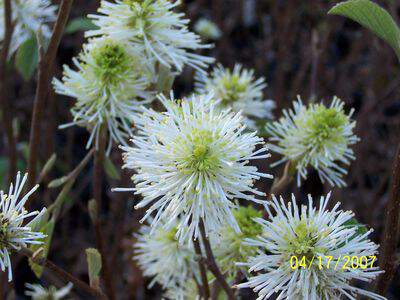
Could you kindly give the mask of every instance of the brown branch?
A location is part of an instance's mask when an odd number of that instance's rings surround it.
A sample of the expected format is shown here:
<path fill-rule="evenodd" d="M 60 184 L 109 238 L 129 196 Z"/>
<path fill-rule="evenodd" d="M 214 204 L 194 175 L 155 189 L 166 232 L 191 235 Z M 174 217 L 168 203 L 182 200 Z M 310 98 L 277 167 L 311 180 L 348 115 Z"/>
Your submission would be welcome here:
<path fill-rule="evenodd" d="M 33 252 L 27 248 L 22 248 L 20 251 L 22 255 L 26 256 L 26 257 L 31 259 L 34 263 L 38 264 L 44 267 L 50 271 L 55 275 L 66 283 L 70 282 L 73 283 L 74 287 L 99 299 L 103 299 L 104 300 L 108 299 L 101 290 L 92 288 L 88 284 L 77 278 L 68 272 L 54 264 L 52 261 L 43 257 L 39 257 Z"/>
<path fill-rule="evenodd" d="M 202 283 L 201 287 L 202 287 L 201 291 L 202 291 L 201 295 L 204 299 L 208 300 L 210 297 L 210 291 L 204 262 L 202 259 L 202 254 L 200 245 L 198 239 L 193 239 L 194 246 L 195 252 L 198 257 L 198 262 Z"/>
<path fill-rule="evenodd" d="M 400 199 L 400 145 L 399 143 L 397 150 L 392 172 L 393 172 L 392 179 L 392 185 L 390 201 L 387 205 L 386 214 L 386 220 L 383 238 L 381 244 L 382 250 L 379 259 L 379 267 L 386 272 L 379 276 L 376 286 L 376 292 L 379 294 L 384 295 L 390 284 L 396 271 L 397 265 L 396 250 L 399 238 L 399 233 Z"/>
<path fill-rule="evenodd" d="M 103 164 L 104 160 L 106 139 L 104 127 L 100 128 L 98 149 L 94 153 L 94 159 L 93 182 L 93 196 L 96 202 L 97 206 L 97 215 L 93 220 L 95 229 L 96 241 L 96 246 L 101 254 L 103 267 L 102 272 L 106 289 L 107 295 L 111 300 L 115 299 L 115 291 L 110 271 L 109 262 L 108 258 L 109 256 L 105 246 L 104 237 L 104 233 L 102 229 L 101 220 L 99 213 L 102 207 L 102 195 L 103 173 Z"/>
<path fill-rule="evenodd" d="M 28 188 L 31 188 L 36 183 L 36 167 L 38 159 L 38 152 L 40 141 L 40 137 L 41 133 L 40 128 L 46 101 L 53 71 L 53 68 L 56 55 L 70 12 L 73 0 L 63 0 L 60 5 L 56 22 L 54 26 L 47 51 L 44 54 L 43 46 L 39 45 L 38 79 L 38 83 L 35 96 L 30 132 L 29 147 L 28 172 L 30 176 L 28 180 Z"/>
<path fill-rule="evenodd" d="M 3 120 L 3 124 L 8 144 L 7 146 L 7 150 L 9 162 L 8 173 L 8 179 L 10 182 L 16 173 L 17 156 L 16 143 L 12 123 L 11 102 L 10 104 L 9 94 L 11 89 L 8 85 L 7 66 L 7 61 L 9 54 L 9 50 L 12 38 L 13 30 L 11 0 L 4 0 L 4 24 L 0 24 L 0 26 L 4 26 L 4 37 L 0 57 L 0 99 L 3 112 L 2 114 Z"/>
<path fill-rule="evenodd" d="M 284 192 L 292 180 L 293 178 L 290 173 L 290 161 L 289 161 L 285 164 L 284 171 L 284 172 L 281 178 L 277 178 L 275 179 L 271 188 L 270 193 L 272 195 L 279 195 L 283 192 Z"/>
<path fill-rule="evenodd" d="M 216 279 L 228 296 L 228 299 L 233 300 L 234 298 L 234 293 L 232 289 L 226 281 L 225 278 L 221 272 L 216 262 L 208 239 L 206 234 L 204 224 L 202 219 L 200 219 L 200 221 L 199 225 L 202 238 L 203 245 L 206 253 L 207 259 L 205 262 L 209 270 L 213 273 L 216 278 Z"/>
<path fill-rule="evenodd" d="M 310 96 L 309 101 L 313 103 L 316 99 L 317 93 L 317 75 L 319 59 L 320 52 L 319 45 L 319 38 L 317 30 L 313 30 L 312 32 L 311 43 L 311 58 L 312 56 L 311 63 L 310 85 Z"/>

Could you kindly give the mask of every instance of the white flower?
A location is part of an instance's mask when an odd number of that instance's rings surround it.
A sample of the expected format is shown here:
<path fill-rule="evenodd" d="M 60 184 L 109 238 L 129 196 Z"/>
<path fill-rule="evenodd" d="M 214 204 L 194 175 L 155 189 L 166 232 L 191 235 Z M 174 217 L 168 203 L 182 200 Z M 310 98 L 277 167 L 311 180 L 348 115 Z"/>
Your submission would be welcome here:
<path fill-rule="evenodd" d="M 272 151 L 282 154 L 283 158 L 271 166 L 274 166 L 286 161 L 290 161 L 292 165 L 297 171 L 297 183 L 299 187 L 302 179 L 306 179 L 308 173 L 307 168 L 310 166 L 317 170 L 320 178 L 322 182 L 327 181 L 331 186 L 335 185 L 340 187 L 346 185 L 341 177 L 348 172 L 342 165 L 349 165 L 351 160 L 355 159 L 353 152 L 349 147 L 357 142 L 359 139 L 353 132 L 356 123 L 350 119 L 354 111 L 353 108 L 347 116 L 344 111 L 344 103 L 336 97 L 334 97 L 329 107 L 321 103 L 317 104 L 312 103 L 307 106 L 303 104 L 298 96 L 298 100 L 293 103 L 293 110 L 283 110 L 284 116 L 277 121 L 267 124 L 266 130 L 271 136 L 269 141 L 274 143 L 268 145 Z"/>
<path fill-rule="evenodd" d="M 142 104 L 151 101 L 154 96 L 146 90 L 148 84 L 146 67 L 141 64 L 141 59 L 126 43 L 105 38 L 91 40 L 83 46 L 83 51 L 78 58 L 72 59 L 77 70 L 73 70 L 67 66 L 64 66 L 64 75 L 61 82 L 55 78 L 53 82 L 56 92 L 77 99 L 71 111 L 74 117 L 74 121 L 61 127 L 67 127 L 73 125 L 85 126 L 92 132 L 87 144 L 89 148 L 95 138 L 98 143 L 98 136 L 101 126 L 107 127 L 110 139 L 109 148 L 112 140 L 125 144 L 131 134 L 136 115 Z"/>
<path fill-rule="evenodd" d="M 258 248 L 258 255 L 250 257 L 245 265 L 250 267 L 249 272 L 258 272 L 255 276 L 249 278 L 248 282 L 238 285 L 239 288 L 251 287 L 259 295 L 258 299 L 268 299 L 274 294 L 280 299 L 298 300 L 303 299 L 313 300 L 324 299 L 341 299 L 343 295 L 350 299 L 355 299 L 357 294 L 367 296 L 373 299 L 385 299 L 385 298 L 352 285 L 354 280 L 369 282 L 375 278 L 380 272 L 376 261 L 371 268 L 372 256 L 377 255 L 377 245 L 367 238 L 372 230 L 362 233 L 358 233 L 359 227 L 348 224 L 354 216 L 354 212 L 339 210 L 340 203 L 336 204 L 332 210 L 326 210 L 330 194 L 325 197 L 321 197 L 318 209 L 313 206 L 313 199 L 309 195 L 308 206 L 304 205 L 298 207 L 296 200 L 292 194 L 292 203 L 285 204 L 283 199 L 277 200 L 273 195 L 273 200 L 265 204 L 269 219 L 268 221 L 260 218 L 255 220 L 263 227 L 263 234 L 256 239 L 247 239 L 244 243 Z M 360 258 L 365 256 L 368 260 L 368 267 L 364 269 L 360 268 L 346 267 L 346 256 Z M 303 260 L 306 264 L 302 267 L 293 262 L 292 256 L 298 259 L 299 263 Z M 329 257 L 332 258 L 328 267 Z"/>
<path fill-rule="evenodd" d="M 74 284 L 70 283 L 69 283 L 64 287 L 60 289 L 55 288 L 54 286 L 49 286 L 51 287 L 47 288 L 44 287 L 39 284 L 32 284 L 26 283 L 25 285 L 27 289 L 26 288 L 25 294 L 26 296 L 30 296 L 33 300 L 57 300 L 65 298 L 70 292 Z"/>
<path fill-rule="evenodd" d="M 3 272 L 8 268 L 8 280 L 12 281 L 12 268 L 10 258 L 11 253 L 27 246 L 27 244 L 39 244 L 43 243 L 38 239 L 42 239 L 46 236 L 40 232 L 36 232 L 32 231 L 31 227 L 43 214 L 46 210 L 45 208 L 39 213 L 38 211 L 30 212 L 25 210 L 24 206 L 29 197 L 38 187 L 38 184 L 34 187 L 24 196 L 19 200 L 20 195 L 27 178 L 27 174 L 21 179 L 19 171 L 16 178 L 15 186 L 11 183 L 8 194 L 6 194 L 2 191 L 0 191 L 1 200 L 0 205 L 0 267 Z M 29 222 L 23 225 L 25 219 L 32 217 L 32 216 L 37 216 Z"/>
<path fill-rule="evenodd" d="M 184 14 L 174 12 L 173 9 L 181 3 L 181 1 L 157 0 L 116 0 L 115 3 L 103 0 L 99 9 L 98 8 L 99 15 L 88 15 L 99 28 L 99 29 L 88 31 L 85 35 L 90 36 L 106 35 L 115 39 L 127 41 L 141 52 L 151 61 L 155 60 L 170 68 L 174 66 L 180 73 L 184 65 L 188 65 L 200 70 L 206 68 L 209 63 L 213 62 L 213 59 L 190 52 L 197 49 L 208 48 L 211 46 L 201 44 L 200 38 L 195 34 L 189 31 L 187 25 L 190 21 L 183 18 Z"/>
<path fill-rule="evenodd" d="M 55 12 L 58 6 L 51 5 L 51 1 L 45 0 L 12 0 L 12 20 L 15 24 L 10 47 L 10 55 L 12 55 L 19 47 L 22 44 L 27 40 L 35 36 L 40 27 L 44 37 L 49 38 L 51 34 L 49 27 L 45 23 L 51 22 L 56 19 Z M 0 41 L 4 40 L 4 0 L 0 0 Z"/>
<path fill-rule="evenodd" d="M 145 225 L 141 227 L 140 232 L 137 236 L 137 241 L 134 246 L 135 250 L 134 257 L 143 271 L 143 274 L 148 277 L 154 277 L 149 286 L 150 287 L 157 283 L 172 294 L 182 294 L 185 286 L 188 281 L 195 276 L 199 279 L 198 268 L 198 264 L 195 258 L 196 255 L 193 248 L 187 244 L 183 245 L 179 244 L 175 236 L 177 231 L 176 227 L 168 231 L 165 230 L 160 226 L 155 229 L 154 233 L 151 234 L 151 228 Z"/>
<path fill-rule="evenodd" d="M 236 205 L 231 201 L 235 198 L 257 201 L 252 193 L 259 195 L 265 195 L 253 188 L 253 183 L 261 177 L 271 178 L 273 176 L 258 172 L 256 167 L 248 165 L 249 160 L 268 158 L 267 148 L 261 147 L 258 151 L 255 146 L 263 144 L 263 140 L 256 136 L 255 132 L 245 133 L 240 113 L 233 113 L 228 110 L 220 111 L 216 109 L 217 102 L 213 98 L 213 94 L 192 96 L 191 100 L 185 99 L 179 102 L 168 100 L 163 96 L 158 97 L 168 111 L 163 113 L 147 110 L 143 116 L 138 136 L 133 138 L 134 147 L 123 147 L 125 167 L 138 171 L 133 177 L 136 187 L 132 189 L 138 194 L 142 194 L 144 199 L 137 204 L 136 209 L 151 204 L 143 220 L 153 212 L 157 212 L 151 226 L 155 226 L 162 218 L 165 222 L 165 228 L 169 228 L 180 216 L 181 220 L 177 234 L 181 242 L 199 236 L 199 223 L 202 218 L 207 232 L 215 230 L 226 222 L 237 231 L 240 231 L 230 209 Z"/>
<path fill-rule="evenodd" d="M 198 287 L 195 280 L 191 278 L 186 278 L 186 279 L 183 285 L 172 288 L 167 289 L 164 294 L 165 298 L 173 300 L 200 300 L 199 292 Z"/>
<path fill-rule="evenodd" d="M 254 119 L 273 119 L 272 110 L 275 106 L 274 100 L 263 100 L 263 89 L 267 86 L 263 77 L 256 79 L 254 76 L 254 70 L 243 69 L 240 64 L 235 64 L 233 71 L 226 69 L 221 65 L 217 66 L 208 77 L 202 74 L 198 73 L 196 77 L 196 92 L 202 94 L 212 92 L 216 98 L 221 100 L 220 106 L 224 108 L 230 107 L 235 111 L 241 111 L 246 118 L 246 123 L 250 128 L 255 129 L 256 127 Z"/>
<path fill-rule="evenodd" d="M 208 39 L 215 40 L 219 39 L 221 37 L 222 33 L 221 31 L 215 23 L 207 19 L 203 18 L 197 21 L 194 26 L 194 31 L 198 33 L 200 35 Z"/>
<path fill-rule="evenodd" d="M 240 233 L 235 232 L 230 226 L 226 225 L 220 228 L 220 229 L 217 233 L 210 236 L 214 254 L 217 260 L 217 262 L 223 273 L 227 275 L 227 279 L 233 282 L 238 272 L 242 271 L 243 267 L 241 268 L 236 265 L 236 262 L 245 260 L 250 256 L 255 255 L 257 251 L 253 247 L 243 244 L 243 240 L 247 238 L 255 238 L 262 233 L 262 226 L 253 220 L 256 218 L 262 216 L 262 212 L 257 210 L 251 206 L 243 207 L 245 206 L 240 206 L 239 208 L 234 210 L 233 213 L 236 220 L 241 231 Z"/>

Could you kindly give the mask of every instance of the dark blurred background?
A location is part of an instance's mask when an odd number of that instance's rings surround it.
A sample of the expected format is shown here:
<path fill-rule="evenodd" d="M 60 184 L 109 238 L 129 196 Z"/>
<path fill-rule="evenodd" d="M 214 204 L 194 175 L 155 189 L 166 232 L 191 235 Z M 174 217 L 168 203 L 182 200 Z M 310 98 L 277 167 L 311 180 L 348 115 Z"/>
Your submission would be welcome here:
<path fill-rule="evenodd" d="M 335 188 L 333 200 L 342 202 L 344 207 L 354 211 L 359 222 L 374 228 L 373 239 L 379 242 L 384 222 L 384 210 L 389 197 L 392 164 L 399 139 L 400 107 L 400 78 L 398 62 L 394 53 L 387 45 L 353 22 L 341 17 L 326 15 L 328 11 L 337 1 L 253 0 L 194 0 L 185 2 L 180 7 L 192 21 L 192 25 L 200 18 L 206 17 L 216 23 L 223 33 L 209 54 L 226 67 L 232 67 L 237 62 L 255 70 L 257 76 L 264 76 L 270 86 L 265 90 L 265 97 L 276 101 L 275 117 L 279 117 L 281 109 L 290 107 L 297 94 L 306 102 L 312 97 L 329 102 L 334 94 L 346 102 L 347 112 L 351 107 L 355 107 L 356 133 L 362 140 L 354 147 L 356 159 L 350 166 L 349 175 L 344 178 L 349 187 L 341 189 Z M 131 195 L 110 192 L 110 187 L 129 186 L 129 174 L 121 173 L 121 180 L 109 175 L 103 187 L 104 194 L 102 212 L 109 241 L 107 245 L 119 294 L 117 299 L 160 299 L 160 288 L 146 289 L 146 283 L 131 257 L 132 249 L 132 234 L 139 226 L 138 219 L 143 212 L 133 210 L 133 203 Z M 95 246 L 94 234 L 87 211 L 87 202 L 91 197 L 91 163 L 80 176 L 68 198 L 68 210 L 58 221 L 50 253 L 50 258 L 80 278 L 87 280 L 86 260 L 83 249 Z M 58 156 L 56 167 L 42 185 L 72 170 L 87 152 L 84 148 L 88 135 L 85 129 L 75 127 L 58 131 L 57 126 L 71 120 L 69 109 L 73 100 L 58 96 L 52 93 L 46 106 L 46 115 L 42 130 L 41 161 L 45 162 L 55 151 Z M 36 79 L 26 82 L 14 71 L 11 80 L 13 84 L 11 113 L 18 128 L 18 149 L 19 167 L 21 171 L 26 169 L 26 152 Z M 83 31 L 63 36 L 57 59 L 56 76 L 60 77 L 62 64 L 71 64 L 72 57 L 78 54 L 84 41 Z M 15 259 L 14 287 L 18 296 L 22 298 L 24 283 L 37 281 L 24 260 Z M 300 189 L 290 188 L 300 199 L 310 192 L 315 196 L 328 192 L 332 188 L 321 184 L 316 174 L 312 173 Z M 188 69 L 175 81 L 174 89 L 179 96 L 189 93 L 193 90 L 193 71 Z M 74 1 L 71 20 L 96 11 L 99 1 L 81 1 Z M 400 1 L 376 1 L 386 8 L 398 22 Z M 2 156 L 0 161 L 2 185 L 6 185 L 5 139 L 3 133 L 0 147 Z M 42 189 L 40 196 L 45 204 L 52 203 L 60 189 Z M 398 273 L 387 295 L 388 299 L 400 299 Z M 121 164 L 120 151 L 113 151 L 112 160 L 116 166 Z M 262 169 L 278 176 L 282 171 L 279 167 L 272 170 L 265 164 Z M 260 183 L 258 187 L 267 191 L 269 183 Z M 13 287 L 7 285 L 6 291 Z"/>

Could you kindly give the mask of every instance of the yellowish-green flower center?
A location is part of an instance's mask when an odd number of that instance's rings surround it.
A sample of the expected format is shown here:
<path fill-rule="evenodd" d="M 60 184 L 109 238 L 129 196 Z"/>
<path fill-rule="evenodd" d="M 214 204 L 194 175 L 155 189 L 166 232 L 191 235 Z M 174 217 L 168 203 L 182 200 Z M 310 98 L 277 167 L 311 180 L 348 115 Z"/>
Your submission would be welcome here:
<path fill-rule="evenodd" d="M 122 45 L 111 42 L 94 49 L 93 52 L 93 57 L 96 68 L 97 75 L 104 84 L 111 85 L 117 84 L 121 76 L 129 70 L 131 66 L 130 57 L 126 52 Z"/>
<path fill-rule="evenodd" d="M 149 30 L 151 26 L 151 21 L 150 23 L 149 18 L 155 11 L 152 3 L 155 0 L 124 0 L 124 3 L 129 6 L 133 15 L 130 18 L 128 26 L 133 29 L 138 31 L 137 36 L 139 37 Z"/>
<path fill-rule="evenodd" d="M 318 104 L 313 111 L 309 111 L 308 114 L 310 114 L 306 119 L 306 123 L 305 125 L 311 132 L 310 138 L 313 139 L 314 143 L 320 144 L 321 147 L 325 142 L 337 143 L 342 143 L 344 138 L 342 134 L 338 134 L 338 130 L 339 130 L 348 123 L 348 118 L 343 111 L 332 108 L 326 108 L 323 104 Z"/>
<path fill-rule="evenodd" d="M 325 249 L 316 246 L 317 241 L 321 239 L 326 233 L 326 231 L 322 231 L 317 228 L 311 224 L 308 224 L 307 221 L 302 218 L 297 225 L 293 229 L 295 236 L 293 236 L 293 233 L 287 233 L 284 237 L 288 245 L 286 250 L 290 256 L 296 256 L 300 260 L 305 257 L 306 261 L 309 262 L 319 253 L 325 253 Z"/>
<path fill-rule="evenodd" d="M 262 218 L 262 212 L 257 210 L 250 206 L 245 207 L 241 206 L 240 208 L 234 211 L 234 215 L 237 222 L 242 233 L 242 238 L 254 238 L 262 234 L 262 226 L 258 223 L 254 221 L 254 218 Z"/>
<path fill-rule="evenodd" d="M 211 131 L 203 130 L 198 130 L 193 132 L 192 145 L 192 151 L 190 155 L 187 159 L 187 166 L 191 171 L 204 172 L 215 170 L 219 167 L 219 155 L 212 150 L 212 144 L 215 139 Z"/>
<path fill-rule="evenodd" d="M 236 74 L 231 74 L 228 70 L 224 77 L 221 78 L 220 82 L 221 88 L 220 95 L 218 95 L 221 99 L 222 105 L 227 105 L 238 100 L 242 94 L 246 91 L 250 82 L 247 80 L 245 80 Z"/>
<path fill-rule="evenodd" d="M 169 241 L 170 242 L 177 242 L 176 238 L 176 234 L 178 229 L 175 227 L 173 228 L 167 232 L 166 232 L 164 236 L 165 240 Z"/>

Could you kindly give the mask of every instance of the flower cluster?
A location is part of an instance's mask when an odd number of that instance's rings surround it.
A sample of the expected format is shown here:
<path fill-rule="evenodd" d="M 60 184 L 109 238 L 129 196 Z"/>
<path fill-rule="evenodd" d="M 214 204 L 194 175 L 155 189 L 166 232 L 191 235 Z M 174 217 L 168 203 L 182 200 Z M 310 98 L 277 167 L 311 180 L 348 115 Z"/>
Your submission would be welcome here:
<path fill-rule="evenodd" d="M 254 221 L 254 219 L 262 217 L 262 212 L 250 206 L 247 207 L 241 206 L 239 208 L 234 210 L 233 214 L 237 222 L 241 232 L 239 233 L 235 232 L 230 226 L 223 226 L 216 234 L 212 235 L 212 243 L 215 255 L 219 265 L 224 273 L 228 275 L 228 280 L 233 281 L 238 273 L 243 269 L 236 265 L 235 262 L 245 261 L 249 257 L 255 255 L 257 251 L 255 248 L 243 243 L 244 239 L 251 238 L 255 238 L 262 234 L 263 230 L 261 225 Z"/>
<path fill-rule="evenodd" d="M 267 124 L 267 131 L 270 135 L 268 147 L 273 151 L 283 155 L 283 158 L 271 166 L 279 164 L 286 161 L 290 161 L 297 171 L 297 182 L 299 187 L 302 179 L 306 179 L 308 173 L 307 169 L 310 165 L 317 171 L 322 182 L 327 181 L 330 185 L 345 186 L 342 176 L 348 172 L 342 165 L 348 165 L 351 160 L 355 159 L 353 152 L 350 146 L 356 143 L 359 139 L 353 132 L 356 122 L 351 120 L 353 109 L 347 116 L 344 111 L 344 103 L 335 96 L 330 105 L 326 106 L 321 103 L 318 104 L 312 103 L 306 106 L 302 102 L 300 98 L 293 103 L 293 110 L 285 110 L 282 118 L 275 122 Z"/>
<path fill-rule="evenodd" d="M 174 67 L 178 72 L 182 71 L 184 65 L 189 65 L 201 72 L 213 59 L 193 53 L 190 51 L 209 47 L 211 46 L 201 44 L 200 38 L 195 34 L 189 31 L 187 25 L 190 21 L 183 18 L 183 14 L 174 12 L 174 8 L 180 5 L 181 1 L 155 0 L 147 0 L 143 1 L 135 0 L 118 0 L 114 2 L 102 1 L 97 15 L 88 15 L 99 28 L 99 29 L 89 31 L 85 34 L 89 37 L 103 35 L 114 39 L 126 41 L 143 54 L 143 58 L 152 62 L 156 61 L 169 68 Z"/>
<path fill-rule="evenodd" d="M 183 296 L 187 290 L 187 282 L 193 277 L 199 279 L 198 269 L 198 265 L 195 259 L 195 253 L 192 246 L 180 244 L 175 237 L 177 230 L 176 226 L 168 231 L 164 230 L 161 226 L 157 227 L 154 233 L 150 235 L 151 229 L 148 225 L 143 225 L 140 230 L 140 233 L 136 235 L 137 241 L 134 246 L 135 248 L 135 254 L 134 258 L 138 261 L 139 265 L 142 268 L 144 276 L 153 277 L 153 279 L 150 283 L 150 287 L 157 283 L 161 285 L 170 295 L 176 295 L 169 299 L 187 299 Z"/>
<path fill-rule="evenodd" d="M 134 256 L 145 276 L 151 277 L 150 287 L 158 283 L 165 292 L 164 296 L 171 299 L 195 299 L 208 293 L 201 290 L 202 281 L 226 278 L 230 285 L 237 283 L 238 275 L 248 278 L 238 288 L 253 288 L 259 295 L 259 299 L 340 299 L 343 295 L 353 300 L 358 294 L 379 300 L 383 297 L 354 286 L 352 280 L 371 281 L 382 272 L 376 267 L 347 270 L 341 268 L 340 256 L 374 256 L 379 247 L 368 239 L 370 231 L 361 234 L 351 222 L 354 216 L 352 212 L 339 210 L 339 202 L 329 211 L 327 207 L 330 195 L 322 197 L 316 209 L 310 195 L 308 205 L 298 207 L 294 195 L 290 204 L 274 198 L 268 203 L 258 198 L 266 195 L 255 188 L 255 181 L 273 176 L 258 170 L 254 161 L 269 158 L 268 148 L 284 157 L 276 163 L 288 162 L 288 177 L 297 172 L 297 185 L 307 178 L 309 167 L 315 168 L 323 182 L 344 187 L 343 175 L 347 173 L 346 166 L 355 158 L 350 147 L 359 140 L 353 132 L 356 123 L 351 120 L 353 109 L 346 115 L 343 102 L 335 96 L 329 106 L 319 103 L 303 104 L 299 97 L 292 109 L 284 110 L 282 118 L 266 125 L 270 143 L 266 145 L 253 129 L 273 118 L 274 101 L 264 99 L 263 91 L 267 86 L 263 77 L 257 78 L 253 70 L 244 69 L 239 63 L 231 70 L 218 65 L 208 75 L 205 70 L 213 59 L 193 52 L 210 46 L 201 43 L 199 36 L 189 31 L 185 14 L 174 12 L 181 1 L 157 0 L 102 0 L 97 14 L 88 15 L 97 28 L 86 32 L 87 41 L 78 57 L 73 59 L 75 69 L 65 66 L 62 80 L 53 80 L 56 92 L 76 99 L 71 111 L 74 118 L 71 124 L 83 126 L 91 132 L 87 147 L 98 144 L 103 129 L 108 132 L 110 149 L 114 140 L 122 145 L 124 168 L 132 169 L 134 187 L 115 189 L 121 191 L 132 191 L 143 196 L 134 208 L 147 208 L 141 222 L 148 221 L 135 236 Z M 0 267 L 10 269 L 9 251 L 38 241 L 44 235 L 32 231 L 28 225 L 22 226 L 22 220 L 37 213 L 26 213 L 22 208 L 31 191 L 18 205 L 16 200 L 21 190 L 18 176 L 16 193 L 11 185 L 9 196 L 2 196 Z M 172 90 L 168 100 L 164 94 L 185 65 L 197 69 L 195 94 L 175 100 Z M 209 39 L 218 39 L 222 34 L 216 25 L 206 20 L 200 20 L 195 26 L 195 31 Z M 200 273 L 199 260 L 193 249 L 193 241 L 201 237 L 200 251 L 208 254 L 200 262 L 207 266 L 214 275 Z M 319 268 L 313 257 L 331 257 L 339 269 Z M 306 260 L 308 268 L 290 268 L 290 257 Z M 251 206 L 243 206 L 244 199 L 263 204 L 267 215 Z M 31 285 L 30 295 L 49 292 L 39 286 Z M 218 266 L 214 265 L 210 251 L 214 253 Z M 163 108 L 152 102 L 157 97 Z"/>
<path fill-rule="evenodd" d="M 272 119 L 272 110 L 275 106 L 274 100 L 263 100 L 263 91 L 267 85 L 264 78 L 255 79 L 253 70 L 243 69 L 240 64 L 236 64 L 232 71 L 220 65 L 214 68 L 209 76 L 199 73 L 196 75 L 196 92 L 202 94 L 213 92 L 216 98 L 220 100 L 220 106 L 223 108 L 231 108 L 235 111 L 241 111 L 246 118 L 246 125 L 253 129 L 256 128 L 256 120 L 261 120 Z"/>
<path fill-rule="evenodd" d="M 73 60 L 76 71 L 65 65 L 62 81 L 54 79 L 55 92 L 77 99 L 71 111 L 74 118 L 71 123 L 61 126 L 61 128 L 76 125 L 86 127 L 91 134 L 87 144 L 88 149 L 93 143 L 98 147 L 102 127 L 109 135 L 108 154 L 113 141 L 125 145 L 132 132 L 142 105 L 150 103 L 158 92 L 162 92 L 164 88 L 159 82 L 172 82 L 175 75 L 179 74 L 186 64 L 200 70 L 204 69 L 213 59 L 190 52 L 207 46 L 201 44 L 198 36 L 188 30 L 187 26 L 188 20 L 184 19 L 182 15 L 173 11 L 180 1 L 153 0 L 139 1 L 102 1 L 97 15 L 89 15 L 98 29 L 87 31 L 86 36 L 90 38 L 84 46 L 81 54 Z M 167 72 L 162 72 L 163 68 L 167 68 Z"/>
<path fill-rule="evenodd" d="M 138 171 L 133 177 L 136 187 L 132 190 L 143 195 L 143 199 L 136 207 L 143 207 L 151 203 L 143 220 L 153 212 L 158 212 L 151 225 L 156 226 L 162 219 L 166 221 L 165 228 L 169 228 L 180 217 L 177 235 L 181 242 L 199 236 L 199 221 L 203 220 L 207 232 L 215 231 L 223 224 L 229 224 L 236 232 L 240 230 L 231 210 L 235 205 L 232 199 L 256 200 L 253 194 L 265 195 L 253 188 L 253 181 L 269 175 L 258 172 L 255 166 L 248 165 L 248 161 L 268 157 L 266 148 L 262 147 L 257 150 L 255 146 L 263 144 L 263 140 L 256 136 L 255 132 L 245 133 L 241 115 L 228 110 L 222 111 L 216 109 L 217 103 L 211 94 L 176 101 L 167 99 L 163 96 L 159 97 L 167 111 L 162 113 L 147 109 L 142 118 L 142 123 L 139 127 L 138 135 L 132 139 L 134 147 L 123 147 L 125 167 Z"/>
<path fill-rule="evenodd" d="M 1 200 L 0 205 L 0 267 L 3 272 L 8 268 L 8 280 L 12 281 L 12 269 L 10 256 L 13 251 L 17 251 L 29 244 L 41 244 L 41 240 L 46 236 L 42 233 L 33 231 L 32 227 L 41 217 L 46 210 L 44 208 L 40 213 L 37 211 L 29 212 L 23 207 L 31 194 L 34 193 L 38 186 L 33 187 L 26 195 L 19 199 L 24 185 L 27 179 L 27 174 L 21 179 L 20 173 L 18 173 L 16 179 L 15 185 L 11 184 L 7 195 L 2 191 L 0 191 Z M 25 223 L 25 219 L 35 216 L 30 222 Z"/>
<path fill-rule="evenodd" d="M 88 127 L 91 133 L 87 146 L 88 148 L 94 139 L 98 142 L 97 137 L 102 126 L 107 126 L 110 137 L 110 145 L 112 140 L 125 144 L 132 132 L 133 125 L 141 104 L 147 103 L 153 99 L 152 93 L 147 91 L 149 75 L 145 66 L 141 64 L 141 58 L 135 51 L 124 42 L 112 40 L 108 38 L 99 38 L 91 40 L 83 46 L 83 51 L 78 58 L 73 60 L 77 70 L 73 70 L 65 65 L 63 81 L 54 80 L 55 92 L 78 99 L 71 111 L 75 121 L 62 127 L 70 126 L 75 124 Z"/>
<path fill-rule="evenodd" d="M 303 205 L 299 208 L 293 195 L 291 203 L 285 204 L 284 200 L 273 197 L 272 201 L 265 204 L 265 208 L 268 214 L 268 220 L 257 217 L 256 221 L 262 226 L 263 233 L 255 239 L 246 239 L 245 244 L 257 248 L 258 254 L 248 258 L 248 262 L 243 264 L 249 267 L 249 272 L 258 272 L 246 282 L 237 286 L 241 288 L 252 287 L 259 295 L 259 299 L 267 299 L 276 293 L 279 299 L 341 299 L 342 295 L 354 300 L 357 294 L 367 296 L 373 299 L 386 299 L 383 297 L 351 285 L 351 280 L 356 279 L 369 282 L 382 272 L 376 267 L 364 269 L 359 268 L 346 270 L 341 268 L 345 261 L 338 261 L 338 257 L 349 256 L 371 256 L 376 254 L 378 246 L 367 238 L 372 230 L 360 235 L 357 227 L 348 225 L 354 215 L 351 211 L 343 211 L 339 209 L 340 203 L 336 204 L 331 211 L 327 209 L 330 193 L 325 197 L 320 198 L 318 210 L 313 203 L 313 199 L 309 195 L 308 206 Z M 333 256 L 332 265 L 339 263 L 339 269 L 329 268 L 320 269 L 313 258 L 318 256 Z M 293 255 L 299 258 L 305 257 L 308 267 L 293 270 L 290 265 L 290 259 Z"/>
<path fill-rule="evenodd" d="M 10 54 L 13 54 L 23 43 L 31 38 L 35 37 L 36 32 L 40 29 L 45 38 L 49 38 L 51 33 L 50 28 L 45 24 L 55 20 L 55 13 L 57 6 L 51 4 L 51 1 L 47 0 L 17 0 L 15 1 L 11 1 L 12 15 L 12 20 L 15 24 L 11 41 L 10 50 Z M 0 0 L 0 41 L 4 40 L 5 29 L 3 25 L 4 23 L 4 0 Z"/>

